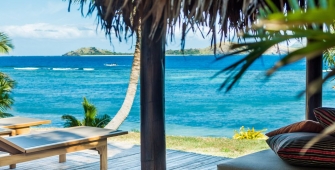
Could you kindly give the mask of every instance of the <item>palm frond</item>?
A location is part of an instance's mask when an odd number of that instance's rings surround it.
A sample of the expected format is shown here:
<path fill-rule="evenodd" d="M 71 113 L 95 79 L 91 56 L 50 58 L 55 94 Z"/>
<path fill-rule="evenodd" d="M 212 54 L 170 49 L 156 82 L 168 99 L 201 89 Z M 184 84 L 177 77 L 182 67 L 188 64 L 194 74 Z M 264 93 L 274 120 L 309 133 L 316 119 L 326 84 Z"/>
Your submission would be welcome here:
<path fill-rule="evenodd" d="M 12 89 L 15 87 L 16 83 L 15 81 L 11 79 L 8 75 L 5 74 L 0 72 L 0 112 L 4 112 L 6 109 L 10 109 L 12 104 L 14 103 L 14 99 L 11 97 Z"/>
<path fill-rule="evenodd" d="M 71 115 L 66 114 L 61 117 L 63 121 L 64 120 L 65 120 L 64 127 L 71 127 L 78 126 L 82 126 L 82 123 L 77 119 L 73 116 Z"/>
<path fill-rule="evenodd" d="M 10 50 L 14 48 L 14 46 L 9 38 L 5 33 L 1 32 L 0 33 L 0 53 L 8 53 Z"/>
<path fill-rule="evenodd" d="M 95 123 L 96 123 L 95 127 L 98 127 L 103 128 L 111 121 L 111 117 L 109 115 L 105 114 L 104 115 L 98 116 L 95 118 Z"/>
<path fill-rule="evenodd" d="M 335 48 L 329 48 L 331 49 L 326 49 L 323 53 L 323 58 L 324 62 L 328 67 L 329 68 L 334 67 L 335 65 L 335 58 L 334 60 L 335 52 Z"/>
<path fill-rule="evenodd" d="M 272 75 L 277 70 L 285 66 L 305 58 L 308 60 L 312 59 L 335 46 L 335 34 L 329 30 L 334 22 L 334 17 L 331 15 L 327 15 L 327 17 L 323 17 L 326 13 L 330 14 L 335 8 L 334 3 L 326 4 L 320 7 L 315 6 L 312 2 L 308 2 L 311 8 L 301 7 L 300 1 L 295 0 L 291 0 L 290 5 L 294 10 L 286 13 L 278 12 L 273 12 L 268 8 L 273 8 L 271 2 L 273 1 L 269 1 L 270 7 L 265 6 L 259 10 L 260 18 L 261 18 L 253 27 L 258 34 L 247 32 L 241 37 L 248 43 L 241 43 L 230 47 L 233 49 L 241 48 L 245 51 L 249 51 L 249 53 L 242 59 L 224 68 L 214 76 L 224 73 L 229 74 L 228 78 L 221 85 L 220 89 L 226 88 L 226 92 L 230 90 L 242 76 L 244 73 L 257 58 L 261 58 L 265 51 L 269 48 L 275 45 L 287 42 L 293 39 L 302 39 L 304 38 L 310 40 L 306 46 L 292 52 L 285 54 L 272 68 L 268 70 L 266 75 Z M 316 92 L 315 88 L 318 83 L 312 83 L 308 90 Z M 231 53 L 218 58 L 220 60 L 232 55 Z M 320 25 L 325 25 L 323 30 Z M 321 77 L 320 82 L 324 82 Z"/>
<path fill-rule="evenodd" d="M 143 24 L 148 18 L 152 18 L 152 23 L 149 36 L 152 40 L 155 34 L 163 36 L 170 35 L 172 41 L 175 34 L 175 30 L 179 28 L 182 32 L 181 45 L 182 51 L 186 41 L 186 35 L 190 30 L 194 32 L 199 32 L 203 35 L 207 35 L 211 36 L 211 44 L 215 53 L 217 41 L 221 42 L 227 39 L 230 40 L 233 35 L 237 35 L 240 30 L 246 31 L 251 28 L 252 23 L 256 22 L 256 16 L 259 11 L 258 9 L 263 3 L 263 1 L 255 0 L 173 0 L 156 1 L 152 0 L 143 1 L 137 0 L 96 0 L 92 1 L 84 0 L 69 0 L 69 10 L 73 4 L 78 5 L 84 16 L 83 10 L 88 9 L 85 16 L 97 13 L 98 25 L 110 39 L 113 33 L 120 42 L 123 38 L 127 39 L 128 35 L 133 35 L 134 31 L 141 25 L 140 21 L 142 18 Z M 281 0 L 273 2 L 272 8 L 283 10 L 291 10 L 295 4 L 288 4 L 288 0 Z M 306 7 L 303 2 L 299 1 L 298 6 Z M 209 28 L 208 32 L 204 32 L 205 28 Z M 216 36 L 219 32 L 219 37 Z"/>
<path fill-rule="evenodd" d="M 11 106 L 14 102 L 14 98 L 13 100 L 9 95 L 10 94 L 1 94 L 0 97 L 0 111 L 4 111 L 11 108 Z"/>
<path fill-rule="evenodd" d="M 5 113 L 0 111 L 0 118 L 13 117 L 13 115 L 9 113 Z"/>
<path fill-rule="evenodd" d="M 92 120 L 96 117 L 97 111 L 96 107 L 87 100 L 85 96 L 83 99 L 83 103 L 82 103 L 84 110 L 85 116 L 85 120 L 86 118 Z"/>

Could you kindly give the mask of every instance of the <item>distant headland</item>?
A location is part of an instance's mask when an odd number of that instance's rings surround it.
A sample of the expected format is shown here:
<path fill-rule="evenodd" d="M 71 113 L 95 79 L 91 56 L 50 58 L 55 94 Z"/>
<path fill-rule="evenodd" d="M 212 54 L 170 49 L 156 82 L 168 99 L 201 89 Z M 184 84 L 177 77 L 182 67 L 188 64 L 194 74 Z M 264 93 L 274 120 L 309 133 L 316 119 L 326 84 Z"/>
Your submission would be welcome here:
<path fill-rule="evenodd" d="M 113 52 L 109 50 L 101 49 L 94 47 L 85 47 L 72 51 L 71 51 L 64 54 L 61 56 L 74 56 L 95 55 L 100 55 L 98 56 L 105 55 L 133 55 L 133 53 L 131 53 Z M 205 48 L 194 48 L 184 49 L 184 53 L 183 54 L 181 50 L 166 50 L 166 55 L 212 55 L 213 53 L 213 48 L 211 47 L 207 47 Z M 293 51 L 297 49 L 297 48 L 285 46 L 286 45 L 278 45 L 280 46 L 275 46 L 270 48 L 265 54 L 273 55 L 274 54 L 278 54 L 278 50 L 283 54 L 288 52 L 289 51 Z M 221 46 L 217 45 L 217 49 L 216 53 L 219 54 L 225 54 L 230 52 L 234 52 L 229 49 L 231 44 L 232 43 L 225 42 L 227 43 L 222 43 Z M 243 53 L 246 54 L 247 52 Z"/>
<path fill-rule="evenodd" d="M 92 55 L 133 55 L 133 53 L 125 53 L 113 52 L 109 50 L 101 49 L 94 47 L 82 47 L 84 48 L 76 49 L 78 50 L 68 52 L 62 55 L 63 56 L 75 56 Z"/>

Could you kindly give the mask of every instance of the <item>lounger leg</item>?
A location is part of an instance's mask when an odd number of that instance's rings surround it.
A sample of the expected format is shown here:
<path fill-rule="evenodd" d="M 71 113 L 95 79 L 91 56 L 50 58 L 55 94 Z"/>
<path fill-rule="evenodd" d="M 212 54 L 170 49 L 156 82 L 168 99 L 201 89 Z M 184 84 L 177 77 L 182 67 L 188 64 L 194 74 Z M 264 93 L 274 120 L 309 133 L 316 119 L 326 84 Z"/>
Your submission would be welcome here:
<path fill-rule="evenodd" d="M 107 162 L 107 142 L 106 140 L 106 145 L 101 146 L 97 148 L 96 149 L 100 155 L 100 170 L 107 170 L 108 167 Z"/>
<path fill-rule="evenodd" d="M 16 168 L 16 164 L 12 164 L 10 165 L 9 166 L 10 169 L 15 169 Z"/>
<path fill-rule="evenodd" d="M 19 128 L 15 129 L 16 133 L 15 131 L 16 135 L 26 134 L 29 134 L 30 132 L 30 127 L 22 127 L 24 128 Z"/>
<path fill-rule="evenodd" d="M 16 168 L 16 164 L 12 164 L 8 167 L 11 169 L 15 169 Z M 16 136 L 15 130 L 12 130 L 11 134 L 8 136 Z"/>
<path fill-rule="evenodd" d="M 16 131 L 14 130 L 12 130 L 11 134 L 8 136 L 16 136 Z"/>
<path fill-rule="evenodd" d="M 59 155 L 59 163 L 67 162 L 66 161 L 66 154 L 63 154 Z"/>
<path fill-rule="evenodd" d="M 11 169 L 15 169 L 16 168 L 16 164 L 12 164 L 8 167 Z"/>

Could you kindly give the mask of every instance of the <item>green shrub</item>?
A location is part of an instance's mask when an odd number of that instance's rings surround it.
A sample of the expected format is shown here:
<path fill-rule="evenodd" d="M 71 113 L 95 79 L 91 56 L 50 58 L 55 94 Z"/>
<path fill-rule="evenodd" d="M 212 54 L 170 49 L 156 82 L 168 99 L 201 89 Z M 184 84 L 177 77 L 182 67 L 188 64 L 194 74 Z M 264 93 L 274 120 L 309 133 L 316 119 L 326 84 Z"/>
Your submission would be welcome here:
<path fill-rule="evenodd" d="M 64 127 L 84 126 L 88 126 L 104 128 L 111 120 L 111 118 L 110 116 L 106 114 L 99 116 L 98 116 L 96 107 L 87 100 L 85 96 L 83 99 L 84 100 L 82 104 L 84 109 L 84 119 L 81 121 L 79 120 L 75 117 L 71 115 L 67 114 L 66 114 L 61 117 L 63 121 L 64 120 L 65 120 Z"/>
<path fill-rule="evenodd" d="M 262 133 L 267 130 L 265 129 L 258 131 L 257 132 L 254 128 L 250 129 L 248 128 L 247 130 L 242 126 L 239 131 L 239 132 L 235 130 L 234 129 L 234 134 L 233 139 L 264 139 L 268 138 Z"/>

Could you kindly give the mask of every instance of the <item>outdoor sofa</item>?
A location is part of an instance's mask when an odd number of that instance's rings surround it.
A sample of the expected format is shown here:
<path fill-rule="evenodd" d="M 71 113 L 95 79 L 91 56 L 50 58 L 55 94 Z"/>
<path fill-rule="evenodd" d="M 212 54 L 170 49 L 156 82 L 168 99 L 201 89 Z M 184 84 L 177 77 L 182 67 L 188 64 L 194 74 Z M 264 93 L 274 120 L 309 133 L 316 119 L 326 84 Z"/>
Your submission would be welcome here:
<path fill-rule="evenodd" d="M 58 130 L 53 130 L 30 134 L 16 136 L 4 137 L 0 137 L 0 151 L 9 153 L 10 155 L 0 156 L 0 166 L 12 165 L 17 163 L 24 162 L 47 157 L 57 155 L 59 155 L 59 162 L 66 162 L 66 153 L 74 152 L 89 149 L 94 149 L 98 151 L 100 156 L 100 170 L 107 170 L 107 138 L 110 137 L 126 134 L 129 133 L 126 131 L 105 129 L 101 128 L 82 126 L 77 126 L 79 127 L 66 128 Z"/>
<path fill-rule="evenodd" d="M 270 149 L 265 150 L 261 151 L 251 154 L 247 155 L 233 159 L 228 160 L 221 164 L 217 165 L 217 169 L 220 170 L 326 170 L 335 169 L 333 168 L 329 168 L 311 167 L 297 166 L 291 165 L 287 163 L 284 161 Z"/>

